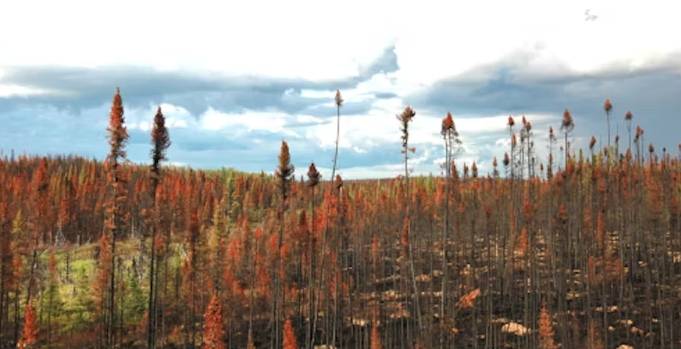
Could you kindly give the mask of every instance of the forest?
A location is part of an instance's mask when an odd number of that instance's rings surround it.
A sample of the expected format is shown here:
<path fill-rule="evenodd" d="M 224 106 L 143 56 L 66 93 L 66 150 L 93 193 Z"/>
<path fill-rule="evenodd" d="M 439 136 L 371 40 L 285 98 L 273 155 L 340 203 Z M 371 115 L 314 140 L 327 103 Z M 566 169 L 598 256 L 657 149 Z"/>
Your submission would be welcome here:
<path fill-rule="evenodd" d="M 148 164 L 132 164 L 126 157 L 127 132 L 121 92 L 115 91 L 108 117 L 108 156 L 102 161 L 74 156 L 2 156 L 0 166 L 0 348 L 207 348 L 479 348 L 587 348 L 681 348 L 681 154 L 644 142 L 644 129 L 636 125 L 631 111 L 621 116 L 627 132 L 610 135 L 613 105 L 609 99 L 601 106 L 608 137 L 601 145 L 594 137 L 584 150 L 573 145 L 575 119 L 567 108 L 559 124 L 548 131 L 549 156 L 539 157 L 532 121 L 520 116 L 507 117 L 508 145 L 503 158 L 493 159 L 491 171 L 481 174 L 476 163 L 457 162 L 463 147 L 453 115 L 444 111 L 442 122 L 431 126 L 441 134 L 444 159 L 441 175 L 411 175 L 410 125 L 418 115 L 410 106 L 397 113 L 395 143 L 401 145 L 405 172 L 396 178 L 375 180 L 344 180 L 337 173 L 338 135 L 331 178 L 323 178 L 313 162 L 308 168 L 294 168 L 288 144 L 283 140 L 272 173 L 246 173 L 231 169 L 203 170 L 166 165 L 172 138 L 160 107 L 153 120 Z M 340 126 L 343 97 L 335 92 L 336 123 Z"/>

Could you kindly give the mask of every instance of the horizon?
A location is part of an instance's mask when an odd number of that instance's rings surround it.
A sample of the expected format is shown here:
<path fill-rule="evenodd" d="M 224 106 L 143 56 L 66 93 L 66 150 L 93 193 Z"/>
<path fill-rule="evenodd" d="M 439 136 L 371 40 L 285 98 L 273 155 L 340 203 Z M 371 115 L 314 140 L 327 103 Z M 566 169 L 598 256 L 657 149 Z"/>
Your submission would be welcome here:
<path fill-rule="evenodd" d="M 394 117 L 408 104 L 415 109 L 411 142 L 417 150 L 411 159 L 413 175 L 440 175 L 444 153 L 439 121 L 448 112 L 452 112 L 464 146 L 456 164 L 476 162 L 482 174 L 491 172 L 492 158 L 501 159 L 508 146 L 507 116 L 525 117 L 532 122 L 537 158 L 546 159 L 548 126 L 558 130 L 563 109 L 568 108 L 575 118 L 574 147 L 583 149 L 593 135 L 602 147 L 607 141 L 603 101 L 609 97 L 614 104 L 611 129 L 626 141 L 624 112 L 634 112 L 633 128 L 640 124 L 655 140 L 656 149 L 676 153 L 681 105 L 681 43 L 675 44 L 677 5 L 661 2 L 654 5 L 579 2 L 555 5 L 529 1 L 511 4 L 495 4 L 496 12 L 477 4 L 424 6 L 378 3 L 361 6 L 351 2 L 335 8 L 333 17 L 324 6 L 312 2 L 293 6 L 269 2 L 265 12 L 259 4 L 184 6 L 173 3 L 133 5 L 125 2 L 105 13 L 84 1 L 69 5 L 42 4 L 43 12 L 36 13 L 30 3 L 4 5 L 0 20 L 4 53 L 0 60 L 0 150 L 4 153 L 43 155 L 74 155 L 102 160 L 106 151 L 106 126 L 113 89 L 120 85 L 130 139 L 128 149 L 130 162 L 148 163 L 149 131 L 156 106 L 162 106 L 173 143 L 169 150 L 169 164 L 200 169 L 233 168 L 240 171 L 273 173 L 280 140 L 288 140 L 295 167 L 304 168 L 313 161 L 326 179 L 330 175 L 335 139 L 335 91 L 339 88 L 346 103 L 341 107 L 338 173 L 349 179 L 393 178 L 402 172 L 398 124 Z M 44 25 L 33 27 L 20 19 L 30 14 Z"/>

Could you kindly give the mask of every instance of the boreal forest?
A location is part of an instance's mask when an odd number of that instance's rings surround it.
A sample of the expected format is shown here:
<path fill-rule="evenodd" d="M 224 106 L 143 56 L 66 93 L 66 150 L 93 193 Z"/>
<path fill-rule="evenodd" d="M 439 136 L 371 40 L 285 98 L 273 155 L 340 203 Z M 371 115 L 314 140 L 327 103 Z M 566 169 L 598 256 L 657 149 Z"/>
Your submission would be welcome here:
<path fill-rule="evenodd" d="M 453 115 L 442 109 L 442 122 L 429 126 L 441 135 L 443 160 L 440 174 L 412 175 L 411 125 L 419 119 L 418 111 L 408 106 L 384 118 L 395 129 L 394 142 L 401 145 L 404 171 L 394 179 L 344 179 L 337 173 L 338 133 L 330 178 L 324 178 L 313 162 L 304 168 L 294 168 L 295 151 L 283 140 L 270 172 L 250 173 L 229 169 L 206 170 L 170 165 L 167 152 L 173 145 L 161 107 L 154 116 L 149 138 L 149 162 L 131 163 L 125 154 L 128 137 L 121 90 L 114 93 L 108 118 L 108 155 L 99 161 L 73 155 L 53 156 L 4 155 L 0 160 L 0 348 L 196 348 L 215 349 L 238 348 L 587 348 L 681 348 L 681 150 L 655 147 L 655 135 L 646 133 L 632 112 L 614 114 L 611 100 L 598 105 L 608 140 L 592 140 L 584 149 L 573 144 L 575 121 L 569 109 L 562 111 L 562 121 L 541 133 L 549 150 L 538 152 L 532 121 L 521 115 L 509 116 L 505 126 L 509 146 L 484 174 L 475 163 L 457 161 L 464 145 Z M 334 97 L 334 122 L 341 124 L 344 99 L 339 90 Z M 616 118 L 627 127 L 621 130 L 610 127 Z"/>

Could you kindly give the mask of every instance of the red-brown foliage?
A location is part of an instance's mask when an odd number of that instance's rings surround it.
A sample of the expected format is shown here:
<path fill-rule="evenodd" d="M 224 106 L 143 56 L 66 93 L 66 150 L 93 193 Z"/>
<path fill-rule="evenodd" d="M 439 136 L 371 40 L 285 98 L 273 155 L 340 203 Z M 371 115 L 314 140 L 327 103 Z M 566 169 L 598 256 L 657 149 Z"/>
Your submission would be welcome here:
<path fill-rule="evenodd" d="M 224 333 L 222 311 L 222 306 L 217 295 L 213 294 L 204 315 L 203 347 L 203 349 L 225 349 L 226 347 L 224 339 Z"/>
<path fill-rule="evenodd" d="M 38 340 L 38 325 L 34 307 L 33 306 L 31 301 L 29 301 L 25 308 L 23 329 L 20 342 L 19 341 L 18 347 L 28 349 L 36 347 Z"/>
<path fill-rule="evenodd" d="M 554 337 L 554 333 L 553 324 L 552 320 L 551 315 L 545 304 L 543 304 L 540 311 L 539 322 L 538 320 L 539 331 L 540 349 L 557 349 L 558 347 L 555 342 Z"/>
<path fill-rule="evenodd" d="M 296 336 L 290 319 L 287 319 L 284 324 L 283 341 L 283 348 L 286 349 L 298 349 L 298 346 Z"/>

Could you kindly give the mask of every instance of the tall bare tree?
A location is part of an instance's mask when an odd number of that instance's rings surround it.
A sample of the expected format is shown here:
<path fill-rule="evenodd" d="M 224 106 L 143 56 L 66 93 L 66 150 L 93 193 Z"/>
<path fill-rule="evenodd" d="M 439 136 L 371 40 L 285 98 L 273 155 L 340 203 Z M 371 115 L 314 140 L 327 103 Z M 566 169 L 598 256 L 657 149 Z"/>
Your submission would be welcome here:
<path fill-rule="evenodd" d="M 564 134 L 564 144 L 565 160 L 564 158 L 565 164 L 565 168 L 567 168 L 568 161 L 569 157 L 569 148 L 568 137 L 574 128 L 574 122 L 571 114 L 569 110 L 565 108 L 561 125 L 561 129 Z"/>
<path fill-rule="evenodd" d="M 445 148 L 445 161 L 443 165 L 445 174 L 445 186 L 443 216 L 443 229 L 441 238 L 442 260 L 441 298 L 440 301 L 439 318 L 441 322 L 445 319 L 446 299 L 446 293 L 448 273 L 447 244 L 450 226 L 449 207 L 452 164 L 455 156 L 461 143 L 452 115 L 448 112 L 442 121 L 441 134 L 443 136 Z M 445 344 L 445 331 L 440 330 L 440 348 L 443 348 Z"/>
<path fill-rule="evenodd" d="M 339 147 L 340 125 L 340 108 L 344 101 L 339 90 L 337 90 L 335 95 L 335 99 L 334 99 L 337 110 L 337 125 L 335 147 L 335 151 L 334 155 L 332 171 L 331 176 L 331 180 L 335 180 L 335 173 L 337 168 L 337 164 Z"/>
<path fill-rule="evenodd" d="M 609 149 L 611 145 L 611 135 L 610 118 L 610 114 L 613 107 L 613 106 L 609 98 L 604 101 L 603 107 L 606 114 L 607 131 L 608 139 L 608 154 L 610 151 Z"/>
<path fill-rule="evenodd" d="M 420 305 L 420 294 L 417 287 L 413 254 L 413 247 L 411 241 L 411 201 L 409 177 L 409 169 L 408 164 L 409 154 L 415 152 L 415 147 L 409 147 L 409 125 L 412 121 L 416 113 L 410 106 L 406 106 L 402 113 L 396 116 L 400 124 L 402 144 L 402 151 L 404 158 L 404 165 L 405 207 L 403 234 L 402 240 L 404 249 L 406 249 L 411 277 L 412 288 L 414 299 L 415 314 L 419 331 L 423 328 L 422 323 Z"/>

